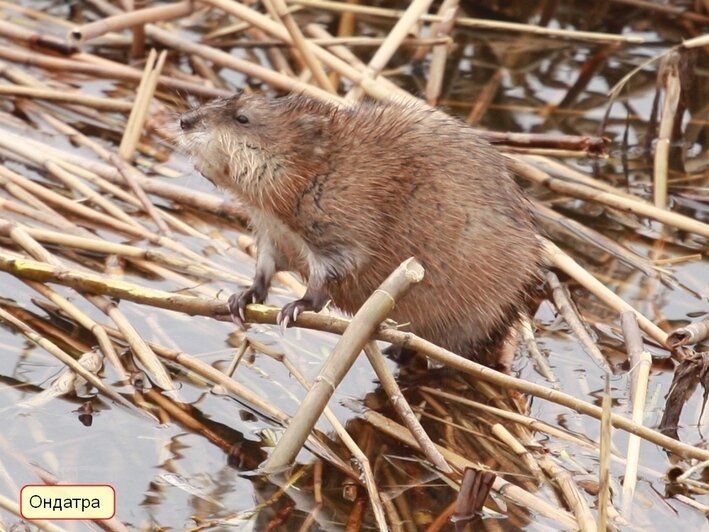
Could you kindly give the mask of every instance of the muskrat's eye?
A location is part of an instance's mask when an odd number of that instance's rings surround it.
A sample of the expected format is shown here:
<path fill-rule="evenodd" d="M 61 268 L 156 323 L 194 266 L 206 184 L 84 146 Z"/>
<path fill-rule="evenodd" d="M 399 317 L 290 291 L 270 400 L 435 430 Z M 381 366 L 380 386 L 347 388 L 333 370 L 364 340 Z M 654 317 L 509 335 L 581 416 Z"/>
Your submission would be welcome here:
<path fill-rule="evenodd" d="M 250 122 L 249 121 L 248 117 L 242 114 L 240 114 L 236 116 L 237 123 L 238 122 L 242 124 L 246 124 Z"/>

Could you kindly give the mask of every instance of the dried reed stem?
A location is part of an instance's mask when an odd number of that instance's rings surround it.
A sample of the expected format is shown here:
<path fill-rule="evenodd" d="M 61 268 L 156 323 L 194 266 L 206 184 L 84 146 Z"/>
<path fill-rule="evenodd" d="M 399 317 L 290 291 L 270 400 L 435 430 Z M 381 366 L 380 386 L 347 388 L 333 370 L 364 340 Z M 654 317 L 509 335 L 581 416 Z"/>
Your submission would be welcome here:
<path fill-rule="evenodd" d="M 286 431 L 264 466 L 265 471 L 271 473 L 278 471 L 290 464 L 300 450 L 333 393 L 377 327 L 386 317 L 393 308 L 396 300 L 405 295 L 412 285 L 421 281 L 423 277 L 423 269 L 414 258 L 405 260 L 365 302 L 356 314 L 323 366 L 311 389 L 303 400 Z"/>
<path fill-rule="evenodd" d="M 630 395 L 632 406 L 632 421 L 642 426 L 644 419 L 646 398 L 652 361 L 651 356 L 644 348 L 642 339 L 635 315 L 631 312 L 623 312 L 620 317 L 630 365 L 629 373 L 631 378 Z M 622 488 L 622 505 L 623 513 L 628 520 L 632 520 L 632 503 L 637 480 L 637 475 L 639 463 L 640 439 L 634 435 L 630 435 L 628 440 L 627 459 Z"/>
<path fill-rule="evenodd" d="M 661 64 L 659 74 L 663 82 L 664 95 L 658 137 L 655 147 L 653 177 L 653 185 L 654 205 L 659 208 L 666 208 L 668 196 L 668 175 L 670 147 L 681 91 L 680 76 L 679 72 L 680 52 L 674 51 L 665 57 Z"/>
<path fill-rule="evenodd" d="M 559 313 L 564 319 L 574 334 L 579 340 L 584 350 L 589 354 L 596 364 L 600 367 L 607 373 L 612 373 L 612 369 L 583 324 L 579 315 L 568 293 L 561 284 L 557 276 L 552 272 L 548 272 L 546 278 L 549 285 L 552 290 L 552 296 L 556 307 Z"/>
<path fill-rule="evenodd" d="M 218 317 L 224 321 L 231 321 L 227 304 L 223 302 L 150 289 L 131 283 L 108 278 L 99 275 L 58 269 L 43 263 L 26 259 L 21 259 L 0 251 L 0 271 L 5 271 L 22 278 L 43 282 L 53 282 L 91 293 L 99 293 L 156 307 L 173 310 L 191 315 L 200 315 Z M 602 411 L 599 407 L 564 393 L 504 374 L 453 353 L 412 334 L 392 329 L 381 329 L 372 336 L 376 339 L 403 346 L 419 352 L 438 362 L 487 382 L 541 398 L 569 408 L 600 420 Z M 626 418 L 613 414 L 611 418 L 612 425 L 669 450 L 681 456 L 701 460 L 709 460 L 709 450 L 681 442 L 646 427 L 634 423 Z M 343 334 L 350 322 L 345 319 L 308 312 L 298 315 L 296 326 L 311 329 Z M 275 324 L 279 309 L 262 305 L 249 305 L 246 309 L 246 321 L 253 323 Z"/>
<path fill-rule="evenodd" d="M 374 341 L 368 341 L 364 347 L 365 353 L 377 376 L 382 387 L 387 394 L 394 409 L 399 415 L 418 443 L 422 452 L 433 464 L 436 468 L 445 473 L 452 473 L 452 470 L 435 446 L 421 425 L 399 387 L 394 377 L 389 370 L 379 349 Z"/>
<path fill-rule="evenodd" d="M 84 106 L 99 110 L 127 113 L 132 109 L 133 103 L 110 98 L 90 96 L 81 92 L 69 92 L 58 90 L 24 86 L 10 85 L 0 85 L 0 95 L 24 98 L 31 98 L 68 103 Z"/>
<path fill-rule="evenodd" d="M 186 0 L 170 4 L 134 10 L 105 18 L 73 28 L 67 36 L 77 44 L 85 42 L 110 32 L 119 31 L 152 22 L 162 22 L 183 17 L 189 15 L 194 8 L 192 0 Z"/>
<path fill-rule="evenodd" d="M 142 78 L 136 91 L 136 96 L 122 136 L 118 151 L 120 157 L 126 160 L 131 159 L 134 153 L 146 120 L 150 103 L 154 95 L 158 79 L 162 70 L 168 53 L 164 49 L 158 57 L 154 49 L 152 49 L 148 56 L 144 69 Z"/>

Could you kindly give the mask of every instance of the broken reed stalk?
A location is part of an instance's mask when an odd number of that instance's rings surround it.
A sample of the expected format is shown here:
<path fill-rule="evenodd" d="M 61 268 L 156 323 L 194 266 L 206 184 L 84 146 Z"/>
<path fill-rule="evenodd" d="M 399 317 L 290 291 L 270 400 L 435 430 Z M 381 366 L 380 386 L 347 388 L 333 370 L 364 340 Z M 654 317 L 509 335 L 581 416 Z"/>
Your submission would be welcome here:
<path fill-rule="evenodd" d="M 396 380 L 387 367 L 382 353 L 374 341 L 368 341 L 364 347 L 364 351 L 379 380 L 381 386 L 387 394 L 394 409 L 399 415 L 418 443 L 422 452 L 433 464 L 437 469 L 445 473 L 452 473 L 452 470 L 438 451 L 421 425 L 398 385 Z"/>
<path fill-rule="evenodd" d="M 661 63 L 658 75 L 663 80 L 662 87 L 664 92 L 662 109 L 659 130 L 654 154 L 653 183 L 654 203 L 656 207 L 663 209 L 667 207 L 668 191 L 668 177 L 670 146 L 681 93 L 681 86 L 679 68 L 679 63 L 681 59 L 679 51 L 674 51 L 666 56 Z"/>
<path fill-rule="evenodd" d="M 162 71 L 167 55 L 167 50 L 161 51 L 158 58 L 155 49 L 151 49 L 146 61 L 142 78 L 136 91 L 136 96 L 122 136 L 118 151 L 121 158 L 128 161 L 132 158 L 141 135 L 148 113 L 150 103 L 154 96 L 158 78 Z"/>
<path fill-rule="evenodd" d="M 645 350 L 635 314 L 627 311 L 620 314 L 622 328 L 627 350 L 630 368 L 629 372 L 630 378 L 630 394 L 632 405 L 632 421 L 642 426 L 644 420 L 646 397 L 652 363 L 651 355 Z M 632 520 L 632 503 L 636 486 L 639 461 L 640 445 L 640 439 L 634 435 L 629 435 L 628 446 L 626 455 L 627 459 L 622 488 L 622 510 L 624 515 L 628 520 Z"/>
<path fill-rule="evenodd" d="M 377 290 L 368 298 L 355 315 L 323 366 L 311 389 L 303 400 L 282 437 L 264 466 L 264 470 L 267 474 L 277 472 L 290 465 L 314 427 L 323 410 L 336 388 L 376 329 L 394 307 L 396 300 L 404 296 L 413 284 L 420 282 L 423 278 L 424 272 L 422 267 L 415 259 L 411 258 L 405 261 L 387 277 Z"/>
<path fill-rule="evenodd" d="M 100 293 L 105 295 L 188 314 L 216 317 L 224 321 L 231 321 L 227 303 L 222 301 L 166 292 L 99 275 L 56 268 L 43 263 L 27 259 L 20 259 L 0 251 L 0 269 L 21 278 L 44 282 L 51 282 L 68 286 L 91 293 Z M 389 328 L 381 328 L 373 334 L 373 338 L 409 348 L 419 352 L 438 362 L 487 382 L 547 400 L 597 419 L 601 419 L 601 408 L 561 392 L 504 374 L 453 353 L 412 334 Z M 701 460 L 709 460 L 709 450 L 681 442 L 646 427 L 638 425 L 624 417 L 613 414 L 611 418 L 612 425 L 669 450 L 681 456 Z M 294 326 L 339 334 L 343 334 L 350 322 L 346 319 L 304 311 Z M 246 309 L 246 322 L 275 325 L 279 309 L 262 305 L 248 305 Z"/>
<path fill-rule="evenodd" d="M 611 437 L 612 430 L 611 419 L 611 407 L 610 376 L 606 374 L 602 404 L 602 408 L 600 440 L 599 481 L 597 529 L 598 532 L 606 532 L 608 527 L 608 521 L 609 505 L 611 493 L 610 488 L 610 471 Z"/>
<path fill-rule="evenodd" d="M 185 0 L 180 2 L 135 10 L 111 16 L 76 27 L 70 30 L 68 37 L 76 44 L 82 43 L 111 32 L 119 31 L 152 22 L 164 22 L 190 15 L 194 8 L 194 2 L 190 0 Z"/>
<path fill-rule="evenodd" d="M 551 242 L 544 238 L 544 245 L 546 258 L 549 264 L 558 268 L 574 279 L 595 296 L 618 312 L 631 311 L 635 314 L 642 329 L 662 346 L 667 346 L 667 334 L 642 314 L 631 306 L 578 264 L 568 255 Z"/>
<path fill-rule="evenodd" d="M 386 66 L 394 54 L 398 49 L 402 41 L 407 37 L 409 32 L 413 25 L 418 23 L 421 18 L 428 10 L 433 0 L 413 0 L 390 31 L 385 40 L 370 60 L 362 74 L 365 80 L 371 80 L 377 77 Z M 355 87 L 347 94 L 346 99 L 351 100 L 359 100 L 360 89 Z"/>
<path fill-rule="evenodd" d="M 607 373 L 612 373 L 612 369 L 604 356 L 588 332 L 567 292 L 561 284 L 557 276 L 552 272 L 547 272 L 546 279 L 552 291 L 553 300 L 558 312 L 564 319 L 581 344 L 585 352 L 593 359 L 595 363 Z"/>
<path fill-rule="evenodd" d="M 381 532 L 385 532 L 388 530 L 387 523 L 382 503 L 382 498 L 378 489 L 369 459 L 367 457 L 329 407 L 325 406 L 323 414 L 335 430 L 345 446 L 352 454 L 353 458 L 357 460 L 361 469 L 363 478 L 363 482 L 369 496 L 371 506 L 378 526 Z M 282 360 L 287 369 L 298 381 L 307 392 L 311 389 L 311 385 L 296 366 L 289 361 L 288 357 L 282 356 Z"/>

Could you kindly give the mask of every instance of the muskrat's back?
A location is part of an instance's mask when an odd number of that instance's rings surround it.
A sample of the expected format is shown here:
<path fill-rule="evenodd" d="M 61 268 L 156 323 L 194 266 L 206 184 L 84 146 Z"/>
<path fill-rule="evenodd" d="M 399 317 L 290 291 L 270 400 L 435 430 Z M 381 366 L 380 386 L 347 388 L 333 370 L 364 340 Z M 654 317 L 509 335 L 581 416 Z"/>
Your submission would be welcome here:
<path fill-rule="evenodd" d="M 233 192 L 252 210 L 253 226 L 262 247 L 274 247 L 276 269 L 287 267 L 299 270 L 309 277 L 309 292 L 325 291 L 337 307 L 354 313 L 390 272 L 407 257 L 415 256 L 426 269 L 425 279 L 398 303 L 391 318 L 409 324 L 409 330 L 448 349 L 476 359 L 488 352 L 490 345 L 501 341 L 517 320 L 538 273 L 542 253 L 527 204 L 506 168 L 503 157 L 462 123 L 441 112 L 400 104 L 363 103 L 342 110 L 296 94 L 285 98 L 239 97 L 218 103 L 221 127 L 229 129 L 211 133 L 214 139 L 238 136 L 243 142 L 228 141 L 201 151 L 191 150 L 203 172 L 215 182 Z M 294 312 L 284 306 L 285 314 L 296 319 L 298 311 L 322 306 L 322 293 Z M 246 303 L 262 299 L 257 293 L 233 300 L 235 311 Z M 242 125 L 256 125 L 248 131 L 227 123 L 226 114 Z M 196 122 L 210 121 L 209 106 L 202 113 Z M 190 122 L 185 135 L 188 139 L 194 127 Z M 247 172 L 238 165 L 258 168 Z M 257 264 L 256 286 L 261 275 Z"/>

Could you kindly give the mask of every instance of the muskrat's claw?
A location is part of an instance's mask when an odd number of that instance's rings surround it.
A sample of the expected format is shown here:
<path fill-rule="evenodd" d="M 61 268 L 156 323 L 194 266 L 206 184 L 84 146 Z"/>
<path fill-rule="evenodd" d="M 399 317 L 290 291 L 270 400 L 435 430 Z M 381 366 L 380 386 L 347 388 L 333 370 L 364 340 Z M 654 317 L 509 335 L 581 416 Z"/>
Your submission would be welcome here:
<path fill-rule="evenodd" d="M 236 324 L 242 328 L 245 321 L 245 307 L 249 304 L 253 303 L 260 304 L 265 301 L 267 294 L 267 290 L 265 290 L 261 287 L 253 284 L 249 289 L 245 290 L 238 294 L 232 294 L 228 300 L 228 305 L 232 320 Z"/>
<path fill-rule="evenodd" d="M 285 305 L 277 315 L 277 324 L 279 324 L 281 328 L 281 332 L 284 333 L 286 329 L 296 321 L 301 312 L 311 310 L 315 310 L 313 307 L 312 302 L 306 299 L 299 299 Z"/>

